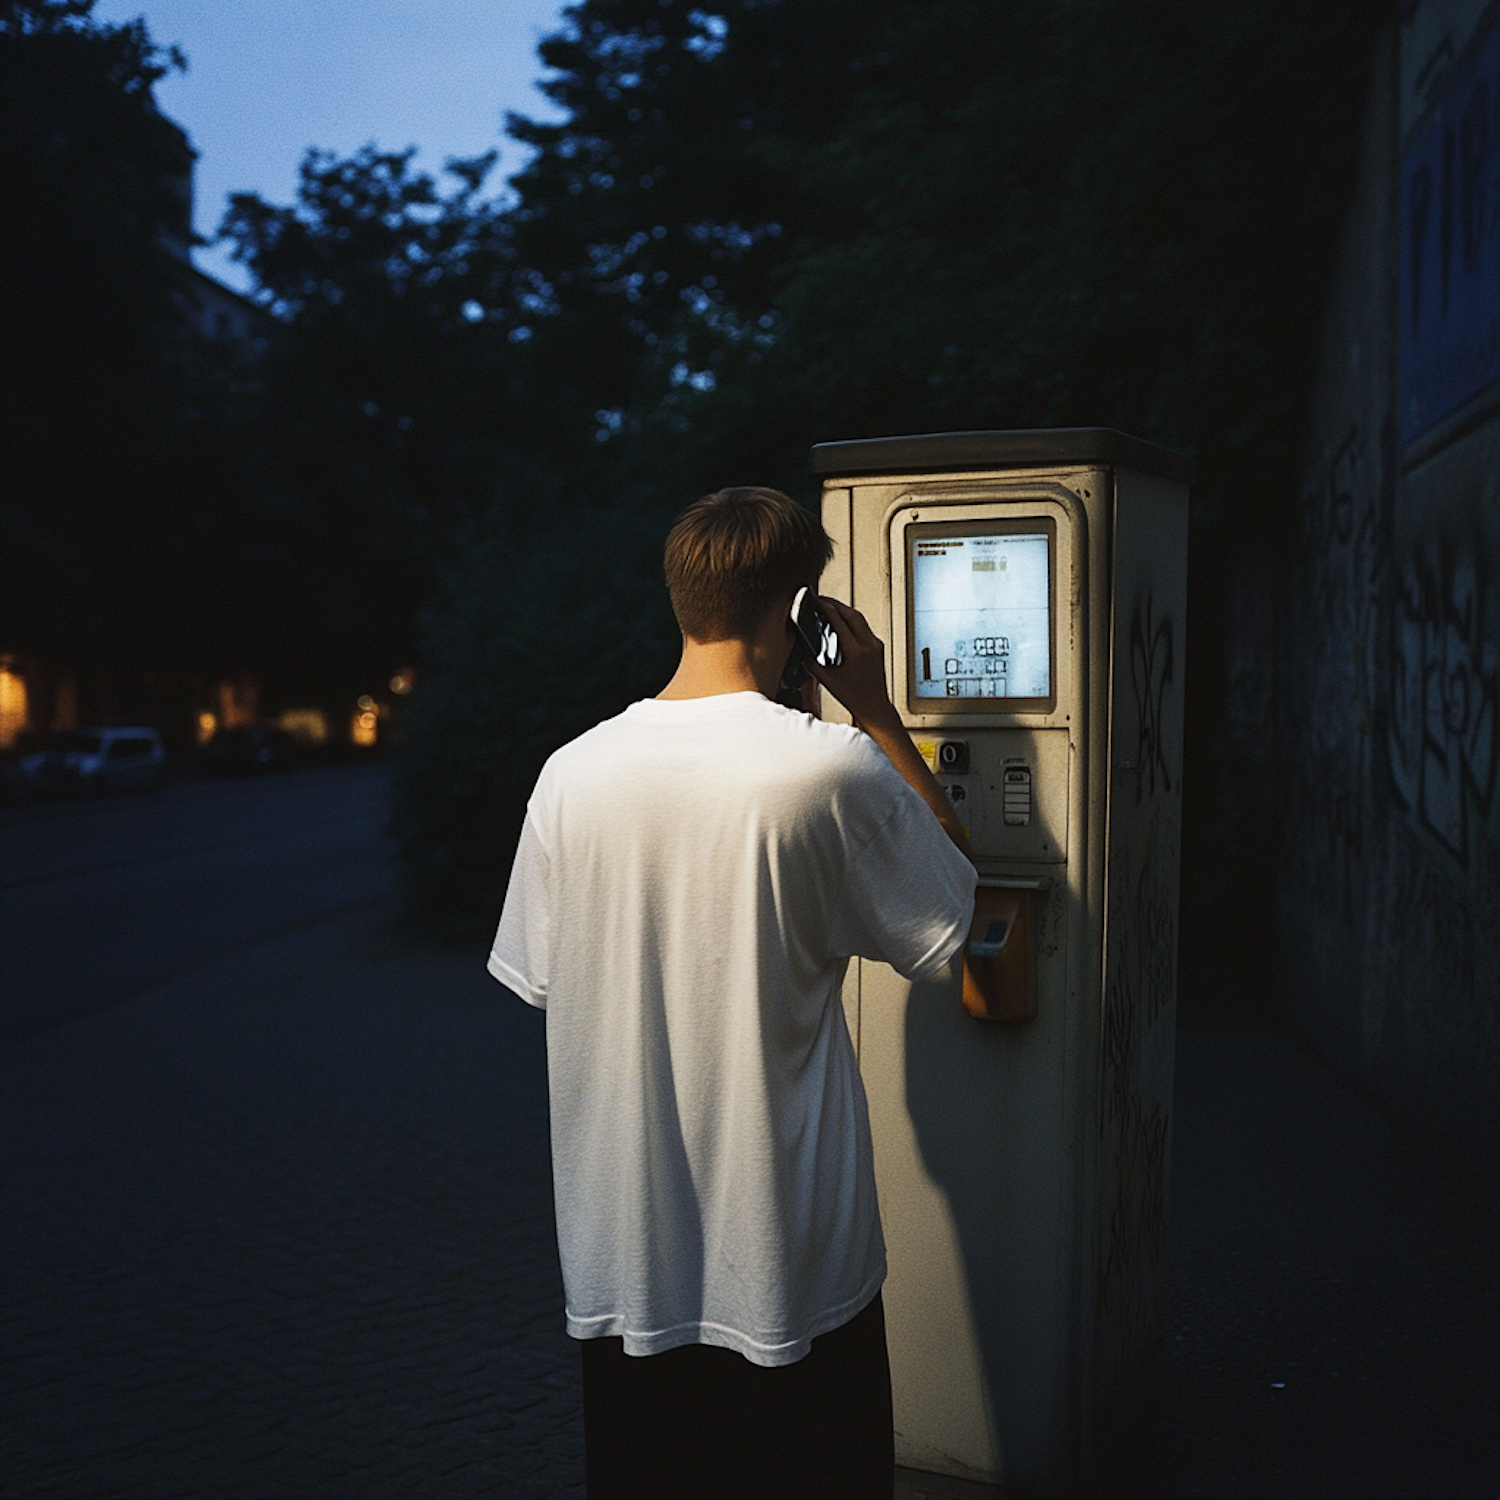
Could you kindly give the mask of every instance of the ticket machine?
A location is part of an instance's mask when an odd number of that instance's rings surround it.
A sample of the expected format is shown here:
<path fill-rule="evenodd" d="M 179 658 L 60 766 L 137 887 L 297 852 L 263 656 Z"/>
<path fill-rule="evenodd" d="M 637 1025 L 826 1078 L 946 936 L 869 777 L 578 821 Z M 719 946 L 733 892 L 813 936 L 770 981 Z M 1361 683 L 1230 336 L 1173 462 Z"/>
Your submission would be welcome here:
<path fill-rule="evenodd" d="M 981 885 L 964 964 L 915 986 L 873 961 L 851 963 L 843 999 L 870 1103 L 877 1178 L 891 1266 L 885 1296 L 893 1375 L 898 1466 L 1008 1488 L 1058 1493 L 1079 1484 L 1150 1378 L 1165 1242 L 1175 1025 L 1189 459 L 1107 428 L 953 433 L 818 444 L 813 450 L 825 526 L 837 546 L 821 590 L 860 609 L 886 642 L 892 699 L 970 832 Z"/>

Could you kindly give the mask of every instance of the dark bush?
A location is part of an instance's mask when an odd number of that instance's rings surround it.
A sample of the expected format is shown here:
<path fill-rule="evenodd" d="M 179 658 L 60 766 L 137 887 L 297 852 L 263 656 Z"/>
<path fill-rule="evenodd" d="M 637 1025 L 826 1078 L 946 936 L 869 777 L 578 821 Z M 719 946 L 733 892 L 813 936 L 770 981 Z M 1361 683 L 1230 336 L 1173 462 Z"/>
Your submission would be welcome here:
<path fill-rule="evenodd" d="M 529 793 L 548 755 L 567 740 L 665 684 L 676 663 L 678 638 L 661 573 L 660 552 L 669 516 L 645 520 L 635 511 L 583 511 L 520 547 L 493 537 L 475 544 L 431 615 L 424 659 L 428 664 L 411 703 L 410 736 L 396 766 L 392 827 L 401 848 L 408 915 L 423 929 L 451 940 L 475 940 L 494 928 Z"/>

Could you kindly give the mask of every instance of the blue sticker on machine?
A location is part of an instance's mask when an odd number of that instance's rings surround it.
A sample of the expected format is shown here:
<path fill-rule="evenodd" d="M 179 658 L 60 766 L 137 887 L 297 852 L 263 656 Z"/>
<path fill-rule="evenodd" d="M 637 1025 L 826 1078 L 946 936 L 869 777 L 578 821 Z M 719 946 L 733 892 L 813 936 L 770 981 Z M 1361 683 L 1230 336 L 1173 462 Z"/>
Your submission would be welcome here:
<path fill-rule="evenodd" d="M 983 938 L 972 938 L 967 948 L 971 956 L 982 958 L 996 958 L 1003 948 L 1009 931 L 1009 922 L 1005 919 L 994 919 L 988 923 Z"/>

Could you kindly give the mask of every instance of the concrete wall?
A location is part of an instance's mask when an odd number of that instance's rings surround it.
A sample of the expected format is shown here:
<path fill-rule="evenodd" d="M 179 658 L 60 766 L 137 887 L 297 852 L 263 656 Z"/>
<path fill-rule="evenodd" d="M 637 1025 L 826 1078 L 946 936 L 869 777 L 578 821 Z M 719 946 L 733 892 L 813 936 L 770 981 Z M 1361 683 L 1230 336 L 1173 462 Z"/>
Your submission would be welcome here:
<path fill-rule="evenodd" d="M 1500 5 L 1482 0 L 1420 0 L 1384 38 L 1375 60 L 1360 173 L 1328 312 L 1300 510 L 1283 554 L 1275 638 L 1275 774 L 1283 810 L 1278 888 L 1278 977 L 1293 1019 L 1332 1060 L 1371 1082 L 1421 1128 L 1473 1162 L 1492 1150 L 1500 1130 L 1500 823 L 1496 731 L 1500 675 Z M 1257 643 L 1251 630 L 1234 650 L 1253 656 Z"/>

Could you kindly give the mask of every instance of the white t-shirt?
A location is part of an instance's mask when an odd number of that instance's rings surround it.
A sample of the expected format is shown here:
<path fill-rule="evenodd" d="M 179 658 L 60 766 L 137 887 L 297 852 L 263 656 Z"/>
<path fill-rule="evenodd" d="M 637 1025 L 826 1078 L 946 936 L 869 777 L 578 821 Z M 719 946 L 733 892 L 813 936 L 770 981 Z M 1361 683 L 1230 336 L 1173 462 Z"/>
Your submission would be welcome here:
<path fill-rule="evenodd" d="M 872 1299 L 886 1275 L 865 1098 L 839 1000 L 849 956 L 883 960 L 913 980 L 937 973 L 965 939 L 971 918 L 976 873 L 869 737 L 745 692 L 697 699 L 641 701 L 562 748 L 547 761 L 529 805 L 488 969 L 526 1001 L 546 1009 L 556 1207 L 569 1332 L 576 1338 L 623 1335 L 626 1353 L 644 1355 L 695 1342 L 735 1349 L 758 1365 L 787 1365 L 806 1354 L 811 1338 L 847 1322 Z"/>

